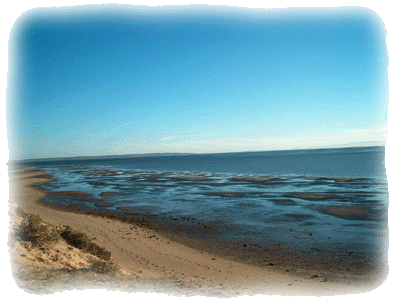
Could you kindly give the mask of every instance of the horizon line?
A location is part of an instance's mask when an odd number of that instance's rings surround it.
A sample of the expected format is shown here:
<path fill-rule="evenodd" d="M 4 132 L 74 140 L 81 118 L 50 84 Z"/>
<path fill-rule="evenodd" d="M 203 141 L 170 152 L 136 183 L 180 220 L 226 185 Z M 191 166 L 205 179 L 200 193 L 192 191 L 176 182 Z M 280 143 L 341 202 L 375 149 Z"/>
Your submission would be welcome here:
<path fill-rule="evenodd" d="M 105 155 L 84 155 L 64 157 L 52 157 L 40 158 L 18 159 L 8 160 L 7 165 L 20 162 L 33 161 L 43 161 L 50 160 L 48 161 L 65 160 L 72 160 L 76 159 L 80 160 L 91 159 L 112 158 L 131 157 L 151 157 L 174 156 L 197 155 L 227 154 L 242 153 L 254 153 L 267 152 L 290 151 L 313 150 L 345 149 L 366 148 L 384 148 L 386 144 L 374 145 L 359 145 L 349 146 L 354 143 L 349 143 L 347 147 L 346 144 L 341 144 L 337 145 L 305 148 L 281 149 L 270 150 L 242 151 L 220 152 L 190 153 L 192 152 L 159 152 L 151 153 L 129 154 Z M 381 141 L 367 141 L 361 143 L 381 143 Z"/>

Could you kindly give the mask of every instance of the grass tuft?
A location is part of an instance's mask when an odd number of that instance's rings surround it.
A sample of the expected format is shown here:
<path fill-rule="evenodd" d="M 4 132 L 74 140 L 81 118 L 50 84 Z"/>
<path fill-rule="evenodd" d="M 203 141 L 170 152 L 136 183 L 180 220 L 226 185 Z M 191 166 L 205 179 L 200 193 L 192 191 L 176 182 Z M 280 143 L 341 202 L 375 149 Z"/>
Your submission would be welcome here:
<path fill-rule="evenodd" d="M 43 224 L 42 219 L 39 214 L 28 214 L 25 220 L 22 221 L 17 227 L 17 234 L 22 240 L 26 241 L 30 241 L 34 247 L 38 246 L 42 247 L 58 241 L 61 239 L 60 233 L 54 228 L 49 226 L 50 225 Z"/>

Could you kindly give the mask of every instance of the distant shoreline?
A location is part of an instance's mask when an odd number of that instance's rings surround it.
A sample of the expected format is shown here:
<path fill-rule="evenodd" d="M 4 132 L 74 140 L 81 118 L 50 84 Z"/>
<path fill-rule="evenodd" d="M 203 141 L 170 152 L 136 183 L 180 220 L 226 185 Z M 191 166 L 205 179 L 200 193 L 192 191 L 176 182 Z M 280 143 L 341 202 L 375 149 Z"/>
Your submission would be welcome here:
<path fill-rule="evenodd" d="M 232 152 L 210 153 L 154 153 L 136 154 L 114 155 L 88 156 L 65 157 L 45 158 L 30 159 L 14 160 L 10 160 L 7 163 L 8 166 L 17 164 L 15 165 L 31 162 L 33 163 L 38 162 L 52 161 L 69 160 L 87 160 L 110 159 L 139 158 L 150 157 L 186 156 L 209 155 L 237 154 L 254 153 L 286 152 L 307 151 L 330 150 L 358 149 L 373 149 L 380 148 L 384 149 L 386 146 L 350 146 L 346 147 L 331 147 L 319 148 L 297 149 L 270 150 L 264 151 L 252 151 Z"/>

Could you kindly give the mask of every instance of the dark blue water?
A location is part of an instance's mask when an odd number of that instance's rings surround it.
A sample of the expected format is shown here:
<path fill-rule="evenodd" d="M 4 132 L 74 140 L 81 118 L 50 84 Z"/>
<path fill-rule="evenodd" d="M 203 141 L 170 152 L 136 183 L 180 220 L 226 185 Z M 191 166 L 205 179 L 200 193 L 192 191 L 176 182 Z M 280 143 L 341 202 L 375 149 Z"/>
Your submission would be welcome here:
<path fill-rule="evenodd" d="M 25 162 L 26 165 L 41 166 L 45 171 L 52 172 L 56 181 L 45 186 L 59 194 L 51 195 L 43 201 L 69 207 L 75 206 L 110 212 L 132 212 L 144 214 L 155 214 L 169 220 L 190 217 L 197 225 L 219 223 L 221 231 L 217 234 L 221 239 L 262 243 L 277 242 L 307 251 L 314 249 L 321 249 L 338 254 L 352 252 L 364 258 L 380 260 L 385 256 L 385 242 L 387 234 L 388 191 L 384 163 L 384 148 L 357 148 L 350 149 L 309 150 L 175 156 L 77 160 L 65 160 L 33 162 Z M 87 198 L 61 193 L 65 191 L 77 191 L 89 193 Z M 198 233 L 193 235 L 211 235 Z"/>
<path fill-rule="evenodd" d="M 58 160 L 37 162 L 33 161 L 24 163 L 24 165 L 35 165 L 39 164 L 45 166 L 63 165 L 100 166 L 104 167 L 108 166 L 117 168 L 150 170 L 155 171 L 187 171 L 240 174 L 258 174 L 275 176 L 288 175 L 355 177 L 365 177 L 386 179 L 386 173 L 384 164 L 385 152 L 384 148 L 349 148 L 347 149 L 303 150 L 236 153 L 172 156 L 95 159 L 77 160 L 72 159 L 66 160 Z"/>

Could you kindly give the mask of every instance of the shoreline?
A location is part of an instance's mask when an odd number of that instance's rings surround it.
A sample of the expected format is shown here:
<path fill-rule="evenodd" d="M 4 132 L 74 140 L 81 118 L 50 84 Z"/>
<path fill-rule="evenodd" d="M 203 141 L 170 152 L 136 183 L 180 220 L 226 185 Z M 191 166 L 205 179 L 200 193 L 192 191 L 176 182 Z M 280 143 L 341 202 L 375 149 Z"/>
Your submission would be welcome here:
<path fill-rule="evenodd" d="M 34 186 L 52 181 L 51 174 L 36 171 L 29 172 L 18 172 L 14 175 L 10 172 L 10 197 L 25 211 L 29 213 L 39 213 L 45 221 L 55 224 L 68 225 L 86 233 L 91 237 L 96 237 L 95 242 L 112 252 L 112 257 L 119 262 L 122 267 L 142 279 L 178 279 L 186 283 L 212 286 L 218 283 L 225 290 L 234 289 L 249 293 L 253 292 L 273 294 L 328 295 L 342 294 L 352 292 L 367 292 L 378 286 L 385 280 L 385 270 L 372 277 L 381 276 L 372 281 L 371 276 L 360 274 L 360 270 L 348 272 L 349 266 L 343 267 L 344 271 L 336 272 L 323 269 L 318 259 L 304 261 L 284 254 L 282 245 L 276 254 L 269 253 L 267 261 L 261 266 L 254 265 L 254 260 L 258 261 L 257 256 L 252 256 L 251 246 L 246 246 L 246 252 L 231 245 L 225 244 L 220 240 L 192 239 L 179 233 L 158 227 L 154 224 L 135 222 L 131 219 L 129 224 L 117 217 L 95 212 L 90 213 L 62 210 L 56 210 L 39 202 L 50 192 Z M 330 266 L 339 264 L 331 261 Z"/>

